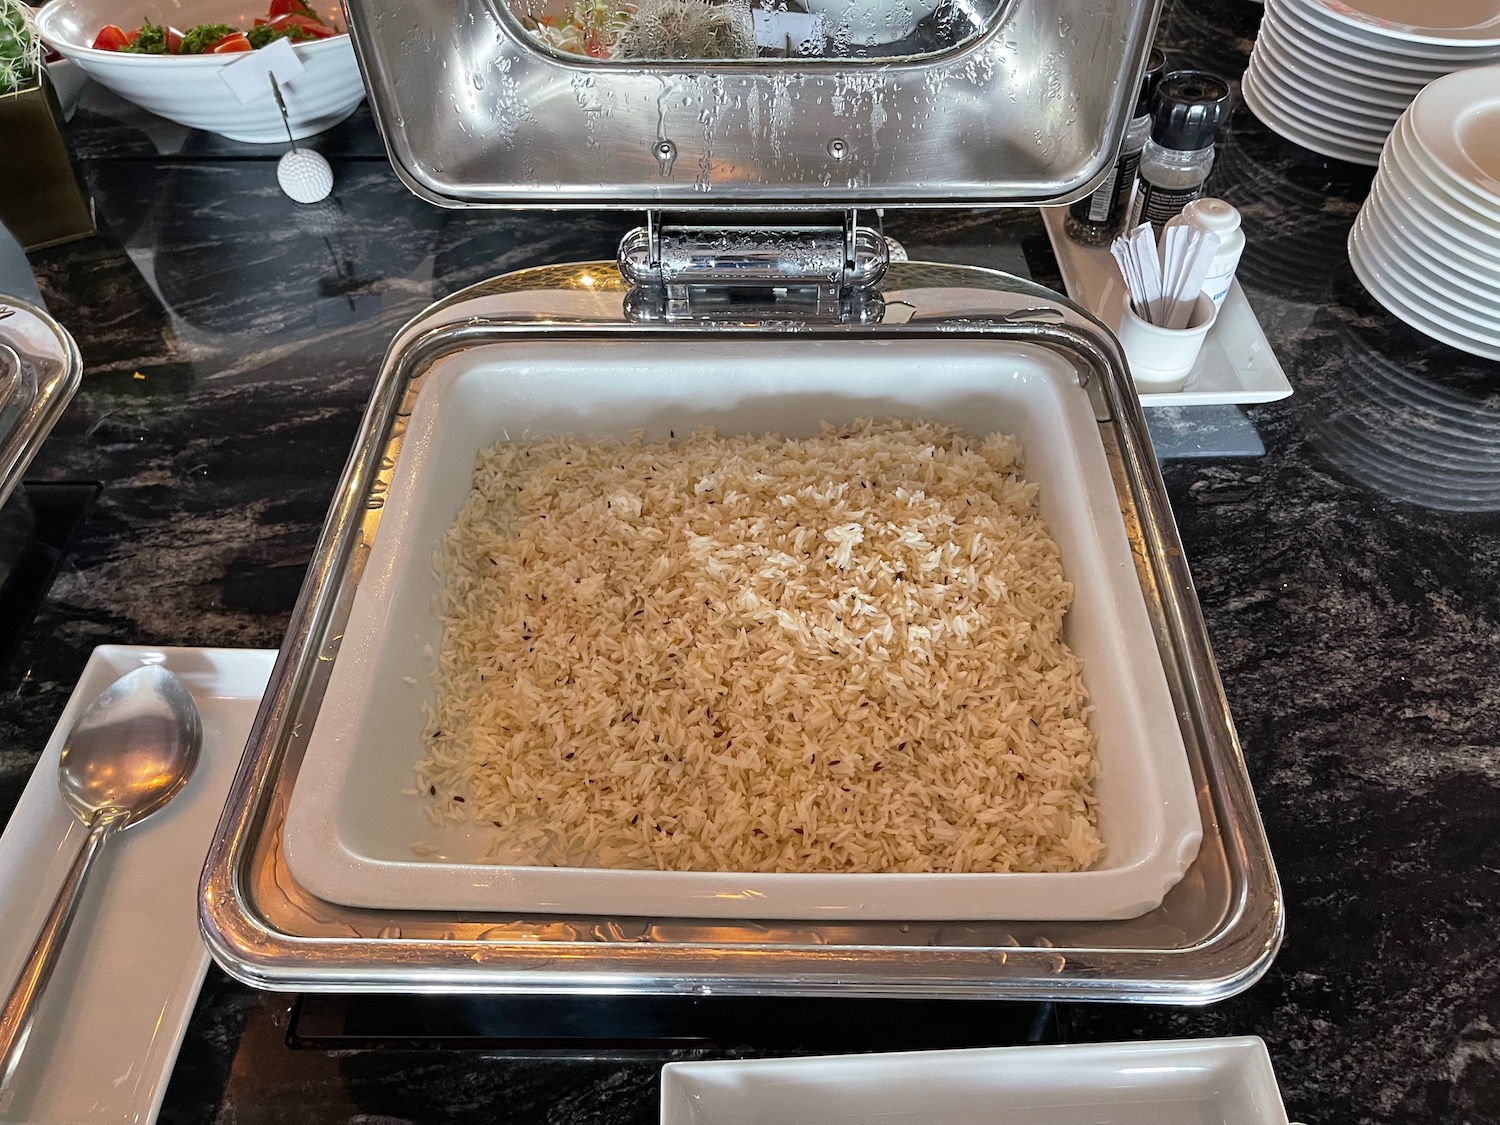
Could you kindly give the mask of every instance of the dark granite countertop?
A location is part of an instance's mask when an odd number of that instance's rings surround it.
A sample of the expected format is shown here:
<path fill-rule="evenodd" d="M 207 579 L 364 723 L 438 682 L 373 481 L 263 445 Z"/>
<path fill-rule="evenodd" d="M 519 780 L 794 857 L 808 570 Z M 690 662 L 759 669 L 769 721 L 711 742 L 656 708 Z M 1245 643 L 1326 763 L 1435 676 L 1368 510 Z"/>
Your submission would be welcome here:
<path fill-rule="evenodd" d="M 1270 974 L 1241 996 L 1206 1009 L 1079 1005 L 1043 1013 L 1005 1007 L 818 1010 L 832 1043 L 875 1046 L 882 1019 L 933 1045 L 1024 1040 L 1029 1019 L 1072 1041 L 1255 1033 L 1267 1040 L 1291 1115 L 1307 1122 L 1500 1122 L 1500 515 L 1500 368 L 1426 339 L 1388 315 L 1354 280 L 1343 245 L 1371 172 L 1323 159 L 1276 138 L 1240 108 L 1220 150 L 1211 188 L 1242 209 L 1249 242 L 1239 276 L 1297 392 L 1287 401 L 1247 409 L 1265 456 L 1168 461 L 1165 475 L 1285 890 L 1288 938 Z M 444 212 L 413 198 L 392 174 L 365 110 L 319 142 L 337 171 L 334 201 L 298 209 L 277 192 L 273 153 L 160 127 L 91 90 L 69 129 L 100 211 L 100 236 L 30 257 L 48 307 L 78 338 L 88 368 L 83 388 L 30 470 L 33 482 L 103 481 L 35 622 L 0 672 L 0 823 L 8 815 L 93 646 L 105 642 L 272 647 L 278 644 L 383 350 L 398 327 L 432 300 L 486 277 L 522 266 L 611 256 L 628 216 Z M 420 1015 L 256 993 L 210 972 L 161 1116 L 165 1123 L 493 1122 L 641 1125 L 654 1119 L 661 1050 L 464 1047 L 434 1048 L 410 1030 L 427 1019 L 472 1029 L 505 1020 L 500 1010 Z M 1036 213 L 894 213 L 887 227 L 915 256 L 1018 269 L 1056 285 L 1055 267 Z M 1169 11 L 1163 35 L 1183 59 L 1238 76 L 1260 11 L 1247 0 L 1214 0 Z M 1191 413 L 1175 412 L 1168 429 L 1192 429 Z"/>

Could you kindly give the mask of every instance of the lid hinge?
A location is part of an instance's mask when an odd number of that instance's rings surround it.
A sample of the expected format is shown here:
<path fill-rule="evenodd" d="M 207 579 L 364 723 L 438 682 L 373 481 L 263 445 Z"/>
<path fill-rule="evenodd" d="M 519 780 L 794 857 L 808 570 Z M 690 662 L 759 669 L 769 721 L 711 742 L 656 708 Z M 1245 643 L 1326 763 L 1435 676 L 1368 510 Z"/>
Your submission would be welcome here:
<path fill-rule="evenodd" d="M 631 305 L 643 317 L 654 319 L 741 319 L 754 313 L 801 319 L 879 319 L 870 312 L 880 303 L 876 290 L 890 260 L 885 239 L 876 227 L 859 226 L 857 210 L 829 213 L 809 212 L 749 213 L 742 211 L 673 215 L 648 211 L 646 225 L 630 231 L 621 241 L 618 260 L 621 273 L 634 288 Z"/>

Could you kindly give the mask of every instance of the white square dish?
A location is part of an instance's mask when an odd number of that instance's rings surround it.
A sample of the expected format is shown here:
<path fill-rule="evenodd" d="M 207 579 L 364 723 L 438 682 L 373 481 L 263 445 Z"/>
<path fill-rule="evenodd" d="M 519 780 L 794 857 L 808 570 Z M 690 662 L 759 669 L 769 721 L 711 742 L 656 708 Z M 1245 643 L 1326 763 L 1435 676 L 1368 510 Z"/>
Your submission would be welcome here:
<path fill-rule="evenodd" d="M 150 1125 L 156 1120 L 210 960 L 197 923 L 197 889 L 202 860 L 223 808 L 276 655 L 269 651 L 107 645 L 95 648 L 0 838 L 0 982 L 7 990 L 15 979 L 87 830 L 64 802 L 58 787 L 58 760 L 72 726 L 101 691 L 122 675 L 148 664 L 163 664 L 185 682 L 200 711 L 204 735 L 199 761 L 183 790 L 160 813 L 122 833 L 83 894 L 49 988 L 43 995 L 22 1058 L 0 1102 L 0 1123 L 14 1125 Z"/>
<path fill-rule="evenodd" d="M 1265 1043 L 1255 1036 L 1155 1042 L 1026 1047 L 666 1064 L 662 1072 L 661 1125 L 871 1125 L 982 1125 L 999 1120 L 1011 1125 L 1185 1125 L 1287 1125 L 1287 1118 Z"/>
<path fill-rule="evenodd" d="M 1203 834 L 1193 782 L 1091 405 L 1068 361 L 1037 346 L 953 339 L 938 349 L 923 341 L 699 340 L 661 342 L 532 342 L 476 347 L 448 357 L 427 373 L 407 430 L 372 548 L 288 810 L 284 844 L 292 874 L 317 896 L 346 905 L 378 908 L 668 917 L 1071 920 L 1135 917 L 1155 908 L 1195 858 Z M 1003 430 L 1021 438 L 1028 477 L 1040 485 L 1042 513 L 1077 592 L 1063 632 L 1082 662 L 1099 740 L 1099 817 L 1107 855 L 1092 870 L 1068 874 L 792 875 L 506 866 L 479 862 L 490 833 L 474 828 L 435 829 L 411 790 L 440 639 L 434 552 L 470 490 L 476 452 L 496 442 L 562 433 L 621 436 L 641 426 L 652 439 L 711 423 L 725 433 L 815 434 L 820 421 L 842 423 L 866 415 L 923 417 L 957 424 L 973 435 Z M 418 841 L 435 846 L 433 855 L 412 851 Z"/>

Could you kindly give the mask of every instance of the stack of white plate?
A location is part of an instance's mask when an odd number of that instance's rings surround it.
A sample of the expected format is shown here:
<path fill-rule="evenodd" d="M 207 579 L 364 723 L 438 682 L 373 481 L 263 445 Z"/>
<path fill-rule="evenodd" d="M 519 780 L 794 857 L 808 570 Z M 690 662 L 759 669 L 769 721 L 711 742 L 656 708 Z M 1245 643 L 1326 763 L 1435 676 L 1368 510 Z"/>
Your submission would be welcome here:
<path fill-rule="evenodd" d="M 1430 336 L 1475 355 L 1500 360 L 1500 65 L 1451 74 L 1424 88 L 1397 123 L 1379 159 L 1379 169 L 1349 238 L 1349 254 L 1354 270 L 1368 291 L 1395 316 Z"/>
<path fill-rule="evenodd" d="M 1264 18 L 1242 83 L 1245 102 L 1263 123 L 1285 138 L 1328 157 L 1374 166 L 1397 118 L 1426 84 L 1448 73 L 1500 61 L 1500 0 L 1266 0 Z"/>

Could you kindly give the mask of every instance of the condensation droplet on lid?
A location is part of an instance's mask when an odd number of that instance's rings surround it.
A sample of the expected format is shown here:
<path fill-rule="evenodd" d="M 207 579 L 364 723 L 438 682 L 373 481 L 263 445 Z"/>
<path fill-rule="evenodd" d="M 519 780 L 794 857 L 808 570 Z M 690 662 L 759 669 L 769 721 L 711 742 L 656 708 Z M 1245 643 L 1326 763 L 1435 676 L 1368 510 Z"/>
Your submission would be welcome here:
<path fill-rule="evenodd" d="M 842 160 L 847 155 L 848 147 L 846 142 L 841 138 L 833 138 L 828 142 L 827 149 L 830 156 L 836 160 Z"/>
<path fill-rule="evenodd" d="M 660 171 L 663 176 L 670 176 L 677 153 L 675 144 L 671 140 L 663 139 L 655 144 L 654 153 L 658 162 Z"/>

